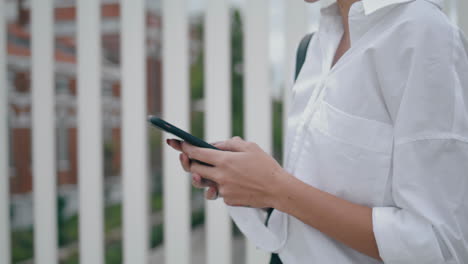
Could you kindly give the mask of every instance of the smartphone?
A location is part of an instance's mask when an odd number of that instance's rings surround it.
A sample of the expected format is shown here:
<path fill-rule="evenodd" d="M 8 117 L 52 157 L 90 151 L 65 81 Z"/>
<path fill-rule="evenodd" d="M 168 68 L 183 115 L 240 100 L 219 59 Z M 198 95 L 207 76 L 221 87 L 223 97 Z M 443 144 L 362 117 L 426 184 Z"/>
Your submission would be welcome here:
<path fill-rule="evenodd" d="M 164 131 L 172 134 L 178 137 L 192 145 L 195 146 L 203 148 L 207 148 L 216 150 L 220 150 L 219 149 L 208 143 L 192 135 L 161 119 L 154 116 L 149 116 L 148 118 L 148 122 L 149 122 L 154 126 Z"/>
<path fill-rule="evenodd" d="M 192 135 L 161 119 L 154 116 L 149 116 L 148 118 L 148 122 L 149 122 L 154 126 L 164 131 L 174 135 L 178 137 L 192 145 L 195 146 L 203 148 L 207 148 L 216 150 L 220 150 L 212 145 Z M 191 160 L 193 161 L 206 166 L 211 166 L 212 168 L 212 165 L 201 161 L 195 160 Z"/>

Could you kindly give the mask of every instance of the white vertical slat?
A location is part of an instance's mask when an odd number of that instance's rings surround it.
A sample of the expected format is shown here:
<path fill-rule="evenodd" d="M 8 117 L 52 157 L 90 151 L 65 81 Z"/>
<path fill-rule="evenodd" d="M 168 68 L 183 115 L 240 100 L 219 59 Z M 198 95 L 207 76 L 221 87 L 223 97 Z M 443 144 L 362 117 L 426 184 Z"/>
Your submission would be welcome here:
<path fill-rule="evenodd" d="M 34 213 L 35 217 L 34 228 L 35 263 L 42 264 L 57 263 L 57 239 L 56 194 L 55 125 L 54 67 L 53 40 L 53 0 L 32 0 L 32 18 L 31 22 L 32 34 L 32 139 L 33 181 L 33 190 Z"/>
<path fill-rule="evenodd" d="M 190 126 L 189 111 L 189 74 L 188 19 L 187 0 L 163 0 L 163 115 L 165 119 L 184 130 L 188 130 Z M 164 144 L 163 156 L 164 194 L 164 217 L 165 257 L 166 264 L 190 264 L 190 221 L 191 217 L 190 210 L 190 176 L 182 170 L 179 163 L 178 154 Z M 164 138 L 171 137 L 165 134 Z"/>
<path fill-rule="evenodd" d="M 306 34 L 308 26 L 306 16 L 308 5 L 302 1 L 285 1 L 286 8 L 285 39 L 286 40 L 285 51 L 286 74 L 284 86 L 283 103 L 283 146 L 285 142 L 287 119 L 291 97 L 291 89 L 294 82 L 295 69 L 296 55 L 296 51 L 299 44 L 304 35 Z"/>
<path fill-rule="evenodd" d="M 9 144 L 12 144 L 8 140 L 8 90 L 9 86 L 7 80 L 7 65 L 6 42 L 6 23 L 5 0 L 0 0 L 0 83 L 0 147 L 1 145 L 0 154 L 0 263 L 9 264 L 11 260 L 10 229 L 9 192 Z"/>
<path fill-rule="evenodd" d="M 93 0 L 81 0 L 77 2 L 78 7 L 77 18 L 78 62 L 78 133 L 79 193 L 80 219 L 79 223 L 80 259 L 81 263 L 104 263 L 103 216 L 103 183 L 102 132 L 101 91 L 101 48 L 100 25 L 100 2 Z"/>
<path fill-rule="evenodd" d="M 147 113 L 146 95 L 145 32 L 145 0 L 121 0 L 122 22 L 122 33 L 121 37 L 122 49 L 122 107 L 123 147 L 122 151 L 123 163 L 123 224 L 124 264 L 134 263 L 143 264 L 148 262 L 149 235 L 148 228 L 149 221 L 148 184 L 148 154 L 146 117 Z"/>
<path fill-rule="evenodd" d="M 244 44 L 245 72 L 244 94 L 245 116 L 245 134 L 246 140 L 255 142 L 260 146 L 268 153 L 272 153 L 272 119 L 271 106 L 272 102 L 269 78 L 269 5 L 268 0 L 256 0 L 254 1 L 246 1 L 246 5 L 244 10 L 245 20 L 244 30 L 245 34 Z M 256 249 L 249 241 L 247 244 L 247 264 L 267 263 L 269 258 L 269 254 Z"/>
<path fill-rule="evenodd" d="M 230 65 L 230 23 L 229 2 L 226 0 L 209 0 L 207 3 L 207 9 L 205 19 L 205 105 L 205 122 L 206 139 L 210 142 L 224 140 L 230 137 L 231 133 L 231 105 L 230 94 L 231 90 Z M 231 249 L 232 245 L 231 240 L 231 222 L 225 205 L 221 199 L 214 201 L 207 201 L 206 204 L 207 259 L 206 263 L 211 264 L 223 263 L 230 264 L 232 257 Z"/>

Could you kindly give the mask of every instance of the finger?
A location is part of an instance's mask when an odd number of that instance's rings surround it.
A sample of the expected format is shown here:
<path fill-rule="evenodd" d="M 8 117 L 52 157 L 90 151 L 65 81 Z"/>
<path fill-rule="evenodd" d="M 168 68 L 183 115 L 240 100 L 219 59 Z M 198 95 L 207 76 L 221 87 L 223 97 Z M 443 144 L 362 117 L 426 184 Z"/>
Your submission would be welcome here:
<path fill-rule="evenodd" d="M 221 151 L 205 148 L 196 147 L 188 143 L 184 142 L 182 144 L 182 151 L 187 154 L 190 158 L 216 166 L 219 162 L 220 156 L 224 155 Z"/>
<path fill-rule="evenodd" d="M 227 140 L 216 145 L 216 147 L 220 149 L 225 151 L 238 152 L 244 152 L 246 151 L 248 146 L 248 142 L 245 141 L 239 137 L 234 137 L 234 138 Z"/>
<path fill-rule="evenodd" d="M 215 187 L 212 187 L 208 188 L 205 192 L 205 198 L 209 200 L 216 200 L 218 197 L 218 191 Z"/>
<path fill-rule="evenodd" d="M 201 178 L 201 182 L 203 186 L 207 187 L 211 187 L 212 186 L 217 187 L 217 183 L 211 180 L 203 178 Z"/>
<path fill-rule="evenodd" d="M 199 175 L 206 180 L 210 180 L 216 183 L 219 178 L 219 175 L 215 172 L 217 172 L 217 169 L 215 167 L 211 167 L 199 164 L 199 163 L 194 162 L 190 167 L 190 172 L 193 174 L 197 174 Z"/>
<path fill-rule="evenodd" d="M 196 188 L 202 189 L 204 188 L 209 186 L 205 186 L 202 182 L 202 179 L 200 175 L 194 173 L 193 175 L 192 173 L 192 185 Z"/>
<path fill-rule="evenodd" d="M 216 141 L 218 142 L 214 142 L 210 143 L 211 145 L 215 146 L 223 142 L 224 141 Z"/>
<path fill-rule="evenodd" d="M 188 156 L 184 153 L 181 153 L 179 156 L 180 161 L 183 168 L 186 172 L 188 172 L 190 171 L 191 161 Z"/>
<path fill-rule="evenodd" d="M 195 173 L 193 173 L 192 176 L 192 184 L 197 188 L 215 187 L 217 188 L 217 184 L 214 182 L 213 181 L 202 178 L 199 174 Z"/>
<path fill-rule="evenodd" d="M 181 141 L 176 139 L 167 139 L 166 142 L 167 144 L 176 150 L 181 151 L 182 151 Z"/>

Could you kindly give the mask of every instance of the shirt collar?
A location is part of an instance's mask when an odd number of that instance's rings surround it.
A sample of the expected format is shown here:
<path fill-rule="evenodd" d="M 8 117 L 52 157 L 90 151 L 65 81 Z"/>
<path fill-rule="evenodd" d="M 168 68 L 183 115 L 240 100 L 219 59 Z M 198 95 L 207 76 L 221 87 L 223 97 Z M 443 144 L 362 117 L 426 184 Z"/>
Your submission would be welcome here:
<path fill-rule="evenodd" d="M 402 3 L 410 2 L 415 0 L 361 0 L 364 10 L 365 15 L 369 15 L 375 12 L 376 11 L 391 5 Z M 322 11 L 325 11 L 326 9 L 330 9 L 330 7 L 336 3 L 336 0 L 322 0 L 321 3 Z M 430 2 L 436 5 L 440 8 L 442 9 L 444 0 L 424 0 Z"/>
<path fill-rule="evenodd" d="M 426 1 L 436 5 L 440 8 L 442 8 L 444 0 L 362 0 L 352 4 L 349 15 L 349 24 L 351 45 L 353 45 L 371 28 L 378 22 L 385 13 L 391 10 L 391 8 L 386 8 L 398 4 L 406 3 L 414 1 Z M 338 5 L 335 0 L 321 0 L 321 19 L 319 33 L 319 39 L 323 39 L 323 43 L 330 43 L 327 41 L 333 41 L 326 38 L 332 38 L 328 32 L 338 32 L 336 41 L 339 42 L 343 28 Z M 335 49 L 332 49 L 328 52 L 334 56 Z M 324 50 L 328 48 L 325 47 Z"/>
<path fill-rule="evenodd" d="M 364 7 L 364 11 L 366 15 L 372 14 L 374 12 L 378 10 L 391 5 L 409 2 L 414 1 L 415 0 L 362 0 L 363 5 Z M 443 0 L 425 0 L 432 3 L 436 5 L 440 8 L 442 9 L 443 5 Z"/>

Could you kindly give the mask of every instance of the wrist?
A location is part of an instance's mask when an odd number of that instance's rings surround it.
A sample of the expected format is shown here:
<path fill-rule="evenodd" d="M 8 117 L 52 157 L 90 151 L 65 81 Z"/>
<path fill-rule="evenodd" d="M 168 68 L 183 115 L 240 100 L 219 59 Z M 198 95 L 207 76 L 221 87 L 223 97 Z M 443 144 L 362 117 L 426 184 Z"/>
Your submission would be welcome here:
<path fill-rule="evenodd" d="M 284 211 L 283 208 L 285 208 L 285 201 L 287 201 L 290 196 L 288 193 L 289 187 L 293 182 L 295 178 L 290 174 L 281 168 L 281 170 L 276 173 L 275 181 L 274 184 L 271 184 L 270 193 L 270 207 L 280 211 Z"/>

